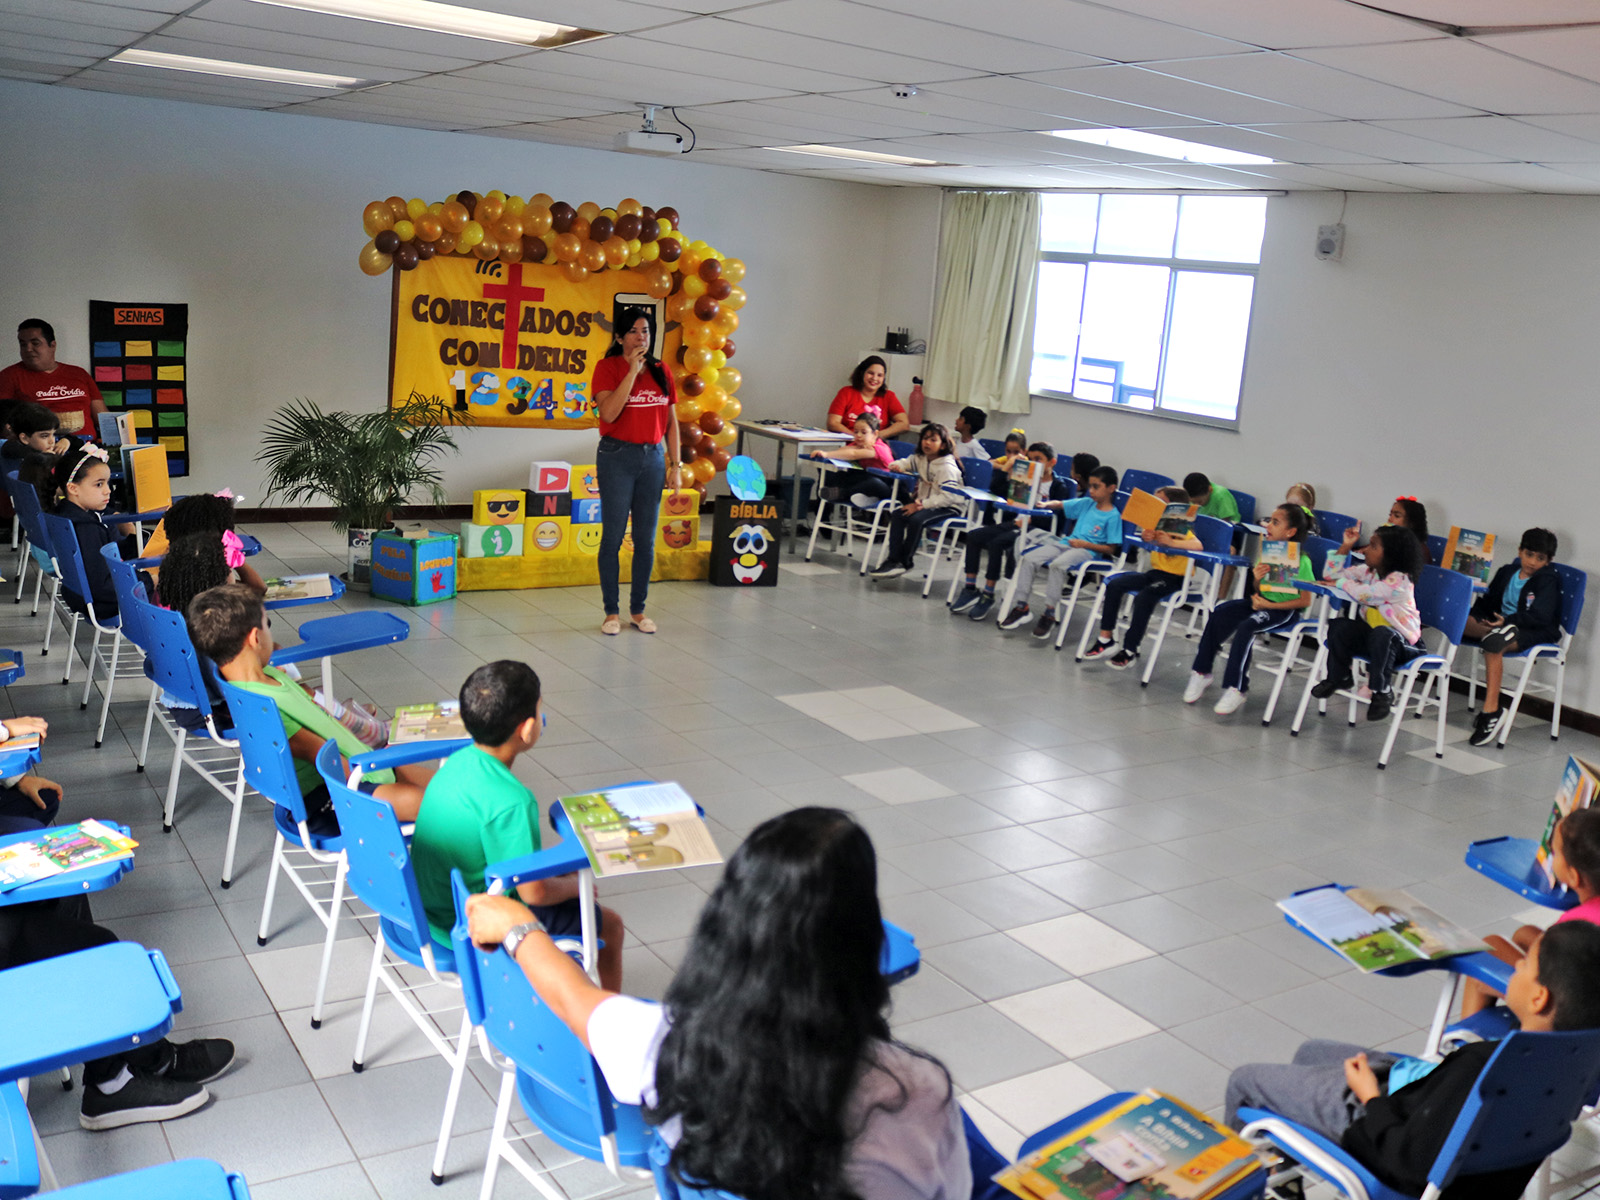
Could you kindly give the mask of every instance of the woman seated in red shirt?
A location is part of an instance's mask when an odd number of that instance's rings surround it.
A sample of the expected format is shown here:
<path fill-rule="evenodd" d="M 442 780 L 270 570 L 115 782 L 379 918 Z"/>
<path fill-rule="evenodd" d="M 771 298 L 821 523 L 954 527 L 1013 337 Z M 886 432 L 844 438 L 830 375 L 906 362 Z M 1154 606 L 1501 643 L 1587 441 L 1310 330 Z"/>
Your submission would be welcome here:
<path fill-rule="evenodd" d="M 872 412 L 880 422 L 879 438 L 891 439 L 910 428 L 909 417 L 897 396 L 885 387 L 887 370 L 884 360 L 877 356 L 869 356 L 855 368 L 848 386 L 840 389 L 829 408 L 826 427 L 831 432 L 851 434 L 857 416 L 864 412 Z"/>

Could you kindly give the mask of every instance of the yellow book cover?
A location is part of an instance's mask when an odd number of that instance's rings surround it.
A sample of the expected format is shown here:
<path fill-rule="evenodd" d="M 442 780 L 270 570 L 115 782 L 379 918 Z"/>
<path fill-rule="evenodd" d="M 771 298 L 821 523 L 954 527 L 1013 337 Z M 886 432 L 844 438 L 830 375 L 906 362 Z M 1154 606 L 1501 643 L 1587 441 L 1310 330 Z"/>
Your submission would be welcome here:
<path fill-rule="evenodd" d="M 141 446 L 128 452 L 127 457 L 135 512 L 163 510 L 172 504 L 166 446 L 158 445 Z"/>
<path fill-rule="evenodd" d="M 1153 531 L 1167 509 L 1167 502 L 1159 497 L 1142 489 L 1134 489 L 1123 508 L 1122 522 L 1138 527 L 1141 531 Z"/>

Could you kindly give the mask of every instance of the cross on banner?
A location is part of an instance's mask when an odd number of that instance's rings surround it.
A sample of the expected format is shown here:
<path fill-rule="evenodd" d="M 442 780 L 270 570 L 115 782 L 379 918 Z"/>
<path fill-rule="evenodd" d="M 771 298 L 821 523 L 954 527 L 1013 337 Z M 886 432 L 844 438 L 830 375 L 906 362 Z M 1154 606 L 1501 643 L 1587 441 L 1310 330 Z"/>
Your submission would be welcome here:
<path fill-rule="evenodd" d="M 524 300 L 539 301 L 545 298 L 544 288 L 524 287 L 522 283 L 523 266 L 519 263 L 510 265 L 506 285 L 484 284 L 483 294 L 486 299 L 504 300 L 506 304 L 503 326 L 500 362 L 505 369 L 514 369 L 516 362 L 517 336 L 521 318 L 520 310 Z"/>

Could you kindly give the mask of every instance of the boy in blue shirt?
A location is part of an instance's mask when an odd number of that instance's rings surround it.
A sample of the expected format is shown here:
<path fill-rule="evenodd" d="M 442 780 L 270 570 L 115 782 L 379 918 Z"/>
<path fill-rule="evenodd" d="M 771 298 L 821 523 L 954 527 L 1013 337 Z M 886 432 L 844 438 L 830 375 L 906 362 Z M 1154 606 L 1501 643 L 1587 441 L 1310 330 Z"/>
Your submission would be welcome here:
<path fill-rule="evenodd" d="M 1005 568 L 1013 566 L 1014 548 L 1021 534 L 1022 516 L 1010 516 L 1002 508 L 1000 523 L 969 529 L 966 534 L 965 571 L 965 587 L 951 604 L 952 613 L 968 613 L 971 620 L 984 621 L 994 606 L 996 586 Z M 1041 501 L 1040 508 L 1060 510 L 1073 488 L 1054 474 L 1057 461 L 1054 449 L 1049 443 L 1040 441 L 1029 446 L 1026 453 L 1029 459 L 1044 466 L 1050 477 L 1048 497 Z M 985 550 L 989 556 L 983 588 L 979 590 L 977 573 Z"/>
<path fill-rule="evenodd" d="M 1000 629 L 1011 630 L 1025 625 L 1033 614 L 1027 600 L 1040 566 L 1046 567 L 1047 577 L 1043 607 L 1033 631 L 1036 637 L 1047 638 L 1056 621 L 1055 612 L 1062 598 L 1069 573 L 1097 558 L 1110 560 L 1122 553 L 1123 533 L 1120 513 L 1114 503 L 1118 477 L 1116 469 L 1102 465 L 1089 474 L 1087 497 L 1062 503 L 1063 518 L 1075 522 L 1069 535 L 1059 538 L 1047 531 L 1029 529 L 1018 560 L 1015 584 L 1017 600 L 1000 622 Z"/>
<path fill-rule="evenodd" d="M 1494 740 L 1501 717 L 1500 703 L 1505 654 L 1537 645 L 1557 643 L 1561 637 L 1562 579 L 1551 563 L 1559 547 L 1555 533 L 1537 526 L 1522 533 L 1517 562 L 1502 567 L 1493 578 L 1486 593 L 1475 600 L 1465 626 L 1466 637 L 1479 640 L 1485 663 L 1485 698 L 1468 741 L 1473 746 L 1484 746 Z"/>

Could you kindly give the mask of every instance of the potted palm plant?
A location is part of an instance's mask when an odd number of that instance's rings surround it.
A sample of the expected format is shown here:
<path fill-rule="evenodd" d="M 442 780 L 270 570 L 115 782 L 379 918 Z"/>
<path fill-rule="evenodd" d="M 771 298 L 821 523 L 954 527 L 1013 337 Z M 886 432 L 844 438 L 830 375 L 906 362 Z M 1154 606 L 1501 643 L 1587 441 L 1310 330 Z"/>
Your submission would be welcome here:
<path fill-rule="evenodd" d="M 404 403 L 369 413 L 323 412 L 313 400 L 300 399 L 278 410 L 265 428 L 257 460 L 267 467 L 267 495 L 293 502 L 323 497 L 335 504 L 334 529 L 347 534 L 347 582 L 366 589 L 370 583 L 371 546 L 374 533 L 388 527 L 394 510 L 422 492 L 435 506 L 446 502 L 437 460 L 444 452 L 459 453 L 449 425 L 462 423 L 462 417 L 440 399 L 413 392 Z"/>

